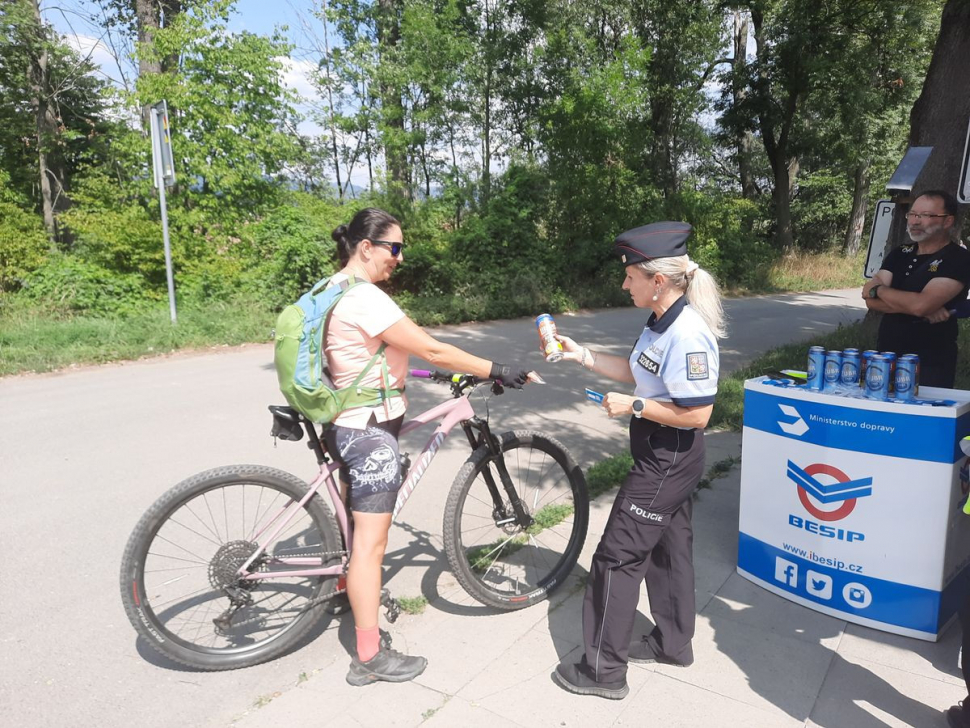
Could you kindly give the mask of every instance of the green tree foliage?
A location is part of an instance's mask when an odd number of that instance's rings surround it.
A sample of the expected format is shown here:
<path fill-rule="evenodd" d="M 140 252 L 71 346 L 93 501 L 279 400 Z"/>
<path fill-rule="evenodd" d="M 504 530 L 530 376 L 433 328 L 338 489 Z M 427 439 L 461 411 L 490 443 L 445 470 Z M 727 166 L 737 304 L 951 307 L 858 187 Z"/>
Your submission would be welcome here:
<path fill-rule="evenodd" d="M 280 30 L 266 36 L 229 31 L 233 0 L 96 0 L 109 32 L 123 35 L 134 50 L 139 78 L 129 91 L 97 81 L 93 67 L 37 18 L 35 0 L 8 0 L 0 17 L 0 287 L 60 313 L 130 311 L 165 303 L 160 214 L 141 111 L 163 99 L 168 103 L 178 184 L 167 193 L 178 300 L 192 304 L 255 301 L 266 310 L 280 308 L 337 265 L 330 231 L 364 205 L 384 206 L 402 220 L 408 244 L 404 264 L 389 285 L 400 299 L 433 321 L 525 314 L 548 308 L 621 302 L 610 242 L 623 229 L 662 219 L 683 219 L 695 225 L 690 254 L 730 288 L 764 287 L 767 269 L 783 250 L 857 249 L 871 192 L 883 184 L 905 145 L 906 116 L 919 89 L 939 25 L 942 0 L 890 4 L 879 0 L 681 0 L 315 0 L 307 22 L 318 40 L 313 50 L 295 49 Z M 319 132 L 298 132 L 297 97 L 282 83 L 290 55 L 311 58 L 320 97 L 307 115 Z M 49 217 L 63 233 L 55 245 L 46 242 Z M 56 207 L 45 178 L 72 203 Z"/>
<path fill-rule="evenodd" d="M 195 1 L 168 26 L 156 32 L 153 47 L 142 46 L 138 53 L 179 56 L 178 66 L 169 73 L 152 74 L 139 79 L 137 94 L 143 105 L 165 99 L 173 110 L 172 127 L 178 172 L 184 179 L 174 201 L 206 207 L 210 214 L 242 209 L 256 209 L 276 201 L 280 174 L 297 153 L 293 132 L 292 94 L 282 85 L 282 58 L 290 49 L 279 36 L 268 38 L 246 33 L 230 34 L 225 27 L 232 4 L 229 0 Z"/>
<path fill-rule="evenodd" d="M 9 0 L 0 12 L 0 165 L 6 176 L 4 184 L 10 186 L 46 216 L 69 208 L 73 180 L 82 164 L 103 164 L 111 136 L 119 127 L 111 118 L 116 106 L 115 96 L 104 81 L 95 76 L 92 62 L 71 47 L 35 16 L 34 0 Z"/>
<path fill-rule="evenodd" d="M 794 248 L 802 220 L 792 201 L 799 193 L 800 176 L 818 174 L 820 179 L 805 184 L 806 197 L 798 206 L 803 213 L 820 201 L 811 194 L 822 189 L 833 174 L 845 175 L 850 197 L 848 204 L 832 206 L 829 229 L 821 232 L 813 222 L 806 225 L 798 243 L 818 248 L 820 231 L 826 246 L 842 239 L 851 207 L 858 212 L 849 223 L 858 237 L 872 174 L 884 179 L 898 158 L 903 139 L 901 120 L 912 103 L 915 78 L 925 73 L 929 43 L 941 9 L 938 0 L 904 3 L 884 3 L 877 0 L 840 0 L 820 4 L 797 0 L 751 0 L 737 4 L 751 15 L 756 56 L 745 63 L 733 64 L 725 75 L 727 87 L 723 96 L 721 124 L 733 134 L 753 131 L 760 140 L 770 173 L 768 184 L 772 189 L 773 239 L 779 248 Z M 743 95 L 731 97 L 728 88 L 745 88 Z"/>

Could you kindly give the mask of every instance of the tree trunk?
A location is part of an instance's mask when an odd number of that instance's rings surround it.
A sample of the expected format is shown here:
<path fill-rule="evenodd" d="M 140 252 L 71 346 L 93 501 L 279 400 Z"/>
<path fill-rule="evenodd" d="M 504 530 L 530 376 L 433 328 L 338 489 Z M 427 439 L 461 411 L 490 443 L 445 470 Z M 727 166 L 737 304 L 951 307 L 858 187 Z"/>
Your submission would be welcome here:
<path fill-rule="evenodd" d="M 854 257 L 860 250 L 869 198 L 870 182 L 869 174 L 870 160 L 866 159 L 859 162 L 854 172 L 854 183 L 853 202 L 849 222 L 844 239 L 844 249 L 847 256 Z"/>
<path fill-rule="evenodd" d="M 483 5 L 485 14 L 484 59 L 484 71 L 485 75 L 483 87 L 483 122 L 481 146 L 482 158 L 482 166 L 480 199 L 483 209 L 488 203 L 491 190 L 491 177 L 490 172 L 492 153 L 491 137 L 492 125 L 491 111 L 493 70 L 491 41 L 492 37 L 492 16 L 489 1 L 485 0 Z"/>
<path fill-rule="evenodd" d="M 152 74 L 160 74 L 177 66 L 177 56 L 168 56 L 163 59 L 156 52 L 154 46 L 155 33 L 162 27 L 163 17 L 166 27 L 182 9 L 182 0 L 133 0 L 134 4 L 139 45 L 137 53 L 139 77 L 143 78 Z M 149 112 L 152 104 L 147 102 L 142 108 L 142 119 L 146 133 L 150 126 Z M 174 112 L 170 109 L 170 115 Z"/>
<path fill-rule="evenodd" d="M 794 90 L 790 90 L 784 106 L 784 115 L 780 124 L 776 124 L 772 116 L 765 112 L 758 113 L 758 121 L 763 145 L 771 165 L 773 177 L 773 197 L 776 227 L 775 242 L 779 248 L 787 250 L 794 247 L 790 202 L 794 178 L 790 171 L 790 165 L 797 175 L 797 159 L 788 160 L 788 144 L 800 98 L 799 94 Z M 766 67 L 768 51 L 764 34 L 764 17 L 761 11 L 752 6 L 752 18 L 760 67 Z M 768 82 L 762 75 L 753 80 L 764 98 L 772 98 L 766 86 Z"/>
<path fill-rule="evenodd" d="M 897 202 L 892 226 L 885 252 L 908 240 L 903 214 L 908 210 L 908 204 L 923 191 L 931 189 L 942 189 L 953 193 L 957 192 L 970 111 L 970 75 L 965 71 L 970 65 L 970 3 L 966 0 L 948 0 L 942 12 L 940 30 L 921 93 L 911 110 L 909 145 L 914 146 L 930 146 L 934 148 L 915 185 L 911 197 Z"/>
<path fill-rule="evenodd" d="M 53 249 L 57 236 L 57 225 L 55 217 L 55 186 L 51 184 L 53 174 L 48 159 L 48 150 L 57 132 L 56 119 L 51 106 L 47 42 L 47 38 L 40 12 L 38 0 L 32 0 L 31 5 L 33 12 L 33 26 L 29 34 L 30 58 L 29 79 L 31 95 L 31 104 L 34 110 L 38 163 L 38 173 L 41 195 L 43 222 L 49 240 Z"/>
<path fill-rule="evenodd" d="M 942 13 L 941 27 L 920 96 L 914 104 L 910 117 L 910 146 L 934 146 L 933 151 L 914 188 L 914 194 L 926 189 L 941 188 L 956 194 L 970 114 L 970 46 L 970 3 L 966 0 L 948 0 Z"/>
<path fill-rule="evenodd" d="M 385 133 L 384 144 L 385 156 L 390 183 L 395 190 L 404 195 L 406 199 L 411 199 L 405 132 L 404 108 L 401 90 L 396 84 L 388 81 L 386 72 L 380 81 L 380 93 L 383 122 L 389 131 Z M 383 64 L 384 51 L 396 49 L 400 39 L 399 12 L 400 0 L 378 0 L 379 11 L 377 32 Z"/>
<path fill-rule="evenodd" d="M 655 185 L 661 189 L 665 197 L 669 198 L 676 193 L 676 173 L 673 147 L 675 104 L 677 90 L 674 86 L 679 53 L 679 40 L 674 33 L 669 33 L 668 23 L 658 18 L 652 28 L 647 18 L 642 21 L 645 25 L 640 30 L 641 41 L 653 49 L 648 69 L 649 83 L 651 89 L 649 126 L 652 134 L 649 162 Z"/>
<path fill-rule="evenodd" d="M 786 160 L 780 157 L 777 162 L 772 162 L 774 181 L 774 192 L 773 197 L 776 223 L 775 240 L 778 247 L 784 250 L 791 250 L 794 246 L 791 211 L 791 186 L 789 174 L 789 166 Z"/>
<path fill-rule="evenodd" d="M 746 12 L 741 9 L 737 9 L 734 14 L 734 32 L 733 36 L 734 46 L 733 59 L 732 63 L 734 72 L 733 94 L 735 108 L 740 107 L 747 95 L 747 88 L 743 80 L 742 70 L 747 64 L 746 53 L 749 30 L 749 21 Z M 753 199 L 757 194 L 757 188 L 754 181 L 751 162 L 753 136 L 749 130 L 739 128 L 736 133 L 735 144 L 740 183 L 743 197 L 747 199 Z"/>
<path fill-rule="evenodd" d="M 329 40 L 328 23 L 326 15 L 327 9 L 327 0 L 323 0 L 322 7 L 322 17 L 324 36 L 324 59 L 327 84 L 327 92 L 329 115 L 329 124 L 331 136 L 331 142 L 336 182 L 339 197 L 342 201 L 344 192 L 341 180 L 341 167 L 340 163 L 335 118 L 336 113 L 333 98 L 330 65 L 331 54 Z"/>

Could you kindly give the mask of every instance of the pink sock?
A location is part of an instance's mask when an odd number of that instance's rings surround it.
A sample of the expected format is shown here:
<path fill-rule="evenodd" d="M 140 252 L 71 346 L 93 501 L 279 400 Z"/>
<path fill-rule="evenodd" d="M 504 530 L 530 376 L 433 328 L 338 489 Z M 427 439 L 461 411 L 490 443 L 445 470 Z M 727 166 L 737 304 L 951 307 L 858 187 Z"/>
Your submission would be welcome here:
<path fill-rule="evenodd" d="M 357 647 L 358 659 L 362 662 L 366 662 L 372 659 L 379 651 L 380 636 L 379 627 L 376 626 L 372 628 L 366 629 L 356 628 Z"/>

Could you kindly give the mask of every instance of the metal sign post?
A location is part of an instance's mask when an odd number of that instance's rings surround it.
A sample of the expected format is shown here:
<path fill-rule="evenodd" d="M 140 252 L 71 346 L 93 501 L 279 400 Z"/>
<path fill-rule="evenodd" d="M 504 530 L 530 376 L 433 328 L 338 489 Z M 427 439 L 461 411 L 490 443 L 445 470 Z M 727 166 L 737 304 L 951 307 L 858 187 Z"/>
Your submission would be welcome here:
<path fill-rule="evenodd" d="M 960 203 L 965 204 L 970 204 L 970 123 L 968 123 L 967 139 L 965 145 L 962 165 L 957 193 L 957 198 Z"/>
<path fill-rule="evenodd" d="M 174 184 L 175 176 L 166 102 L 162 101 L 152 106 L 150 114 L 153 166 L 153 181 L 159 192 L 169 302 L 171 322 L 176 323 L 177 319 L 173 272 L 167 214 L 166 187 Z"/>

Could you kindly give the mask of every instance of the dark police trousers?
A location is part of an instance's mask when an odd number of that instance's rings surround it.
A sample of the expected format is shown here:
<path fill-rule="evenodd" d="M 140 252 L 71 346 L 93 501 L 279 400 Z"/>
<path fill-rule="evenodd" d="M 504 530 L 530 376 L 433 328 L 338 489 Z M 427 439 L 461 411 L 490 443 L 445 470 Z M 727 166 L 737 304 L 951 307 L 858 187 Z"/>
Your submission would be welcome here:
<path fill-rule="evenodd" d="M 693 660 L 691 644 L 695 622 L 694 573 L 692 561 L 692 495 L 704 471 L 704 430 L 678 430 L 635 418 L 631 420 L 630 437 L 634 465 L 618 493 L 602 537 L 594 555 L 584 600 L 583 625 L 585 651 L 582 667 L 589 676 L 600 682 L 620 681 L 626 677 L 629 646 L 642 582 L 645 578 L 655 628 L 647 640 L 653 649 L 675 660 L 688 662 Z"/>
<path fill-rule="evenodd" d="M 965 594 L 958 611 L 958 617 L 962 632 L 961 670 L 968 692 L 967 698 L 963 699 L 963 714 L 966 721 L 970 723 L 970 585 L 964 577 L 964 585 Z"/>

